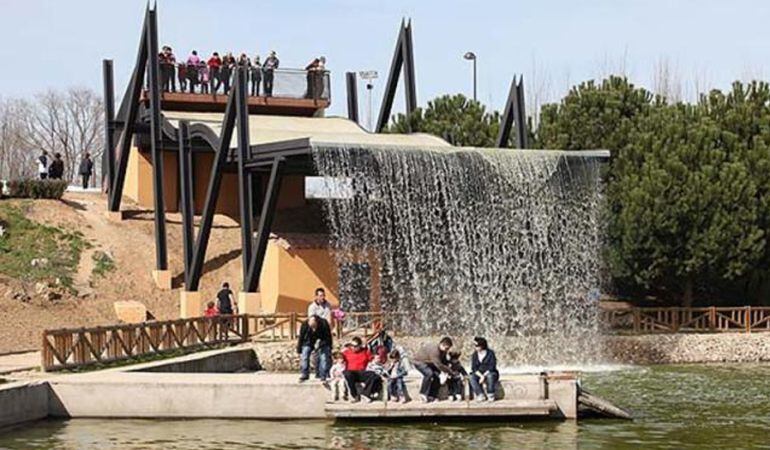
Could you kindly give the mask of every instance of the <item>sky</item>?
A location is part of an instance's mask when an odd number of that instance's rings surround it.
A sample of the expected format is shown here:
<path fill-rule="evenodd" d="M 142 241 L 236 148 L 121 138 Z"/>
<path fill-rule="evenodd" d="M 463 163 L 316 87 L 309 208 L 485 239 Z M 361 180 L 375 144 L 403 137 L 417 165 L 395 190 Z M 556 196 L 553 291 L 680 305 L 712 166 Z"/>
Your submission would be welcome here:
<path fill-rule="evenodd" d="M 418 102 L 421 106 L 437 95 L 448 93 L 472 94 L 472 67 L 462 56 L 468 50 L 478 55 L 478 99 L 493 109 L 502 109 L 513 74 L 523 74 L 529 103 L 558 100 L 571 85 L 612 72 L 623 72 L 638 84 L 654 89 L 655 75 L 665 66 L 682 85 L 682 94 L 686 99 L 705 86 L 726 89 L 734 79 L 767 78 L 770 59 L 770 1 L 729 0 L 493 0 L 384 0 L 158 0 L 160 43 L 172 45 L 179 58 L 195 48 L 205 56 L 216 50 L 265 54 L 270 50 L 277 50 L 283 67 L 304 67 L 314 56 L 325 55 L 332 78 L 332 104 L 328 114 L 344 116 L 346 109 L 344 71 L 377 70 L 373 102 L 376 115 L 401 20 L 405 17 L 412 19 Z M 0 97 L 26 97 L 51 89 L 87 86 L 101 93 L 101 60 L 114 59 L 117 94 L 122 95 L 135 58 L 146 0 L 0 0 L 0 59 L 6 63 L 0 86 Z M 361 83 L 359 93 L 362 122 L 367 120 L 367 96 Z M 403 92 L 399 92 L 393 113 L 403 111 Z"/>

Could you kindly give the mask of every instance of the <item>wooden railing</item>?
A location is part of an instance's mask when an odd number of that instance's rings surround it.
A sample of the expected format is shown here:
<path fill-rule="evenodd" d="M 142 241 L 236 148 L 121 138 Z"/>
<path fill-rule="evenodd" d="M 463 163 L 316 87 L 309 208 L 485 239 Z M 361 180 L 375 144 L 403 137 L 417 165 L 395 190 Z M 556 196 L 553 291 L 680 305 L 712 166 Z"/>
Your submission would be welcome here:
<path fill-rule="evenodd" d="M 679 307 L 636 307 L 612 310 L 602 310 L 601 315 L 602 321 L 609 331 L 630 332 L 635 334 L 656 333 L 741 331 L 746 332 L 770 331 L 770 307 L 693 307 L 689 308 Z"/>
<path fill-rule="evenodd" d="M 253 340 L 260 341 L 280 341 L 293 340 L 297 338 L 302 324 L 307 318 L 307 314 L 291 313 L 282 314 L 256 315 L 248 315 L 250 335 Z M 399 314 L 378 312 L 351 312 L 346 315 L 344 321 L 332 321 L 332 330 L 335 338 L 342 339 L 349 336 L 356 335 L 369 339 L 375 335 L 383 328 L 390 328 L 394 319 Z"/>
<path fill-rule="evenodd" d="M 157 321 L 88 328 L 46 330 L 43 334 L 41 357 L 43 370 L 55 370 L 84 367 L 89 365 L 135 359 L 151 355 L 181 350 L 216 346 L 222 344 L 247 341 L 249 337 L 249 321 L 246 315 L 230 316 L 204 317 L 166 321 Z"/>

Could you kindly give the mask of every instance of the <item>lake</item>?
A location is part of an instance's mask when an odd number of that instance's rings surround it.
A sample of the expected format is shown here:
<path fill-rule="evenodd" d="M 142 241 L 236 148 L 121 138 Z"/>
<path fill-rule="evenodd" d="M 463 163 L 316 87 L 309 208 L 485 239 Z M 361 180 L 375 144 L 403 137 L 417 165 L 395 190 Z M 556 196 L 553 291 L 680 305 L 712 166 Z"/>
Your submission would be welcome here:
<path fill-rule="evenodd" d="M 286 422 L 223 420 L 93 420 L 85 419 L 39 422 L 0 433 L 0 448 L 15 449 L 276 449 L 467 449 L 556 448 L 581 449 L 619 449 L 644 447 L 648 449 L 717 448 L 770 448 L 770 365 L 698 365 L 631 367 L 583 374 L 583 384 L 586 389 L 633 411 L 636 420 L 630 421 L 593 419 L 574 422 L 542 421 L 518 423 L 446 423 L 337 424 L 324 421 L 296 421 Z"/>

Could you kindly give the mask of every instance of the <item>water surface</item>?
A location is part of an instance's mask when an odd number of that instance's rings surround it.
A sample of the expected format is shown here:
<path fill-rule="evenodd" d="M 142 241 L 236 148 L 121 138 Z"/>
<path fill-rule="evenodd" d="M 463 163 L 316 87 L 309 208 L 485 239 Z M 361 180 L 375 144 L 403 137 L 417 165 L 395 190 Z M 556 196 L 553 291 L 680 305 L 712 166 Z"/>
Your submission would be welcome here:
<path fill-rule="evenodd" d="M 770 365 L 692 365 L 688 366 L 661 366 L 586 373 L 582 380 L 586 388 L 632 410 L 637 418 L 632 421 L 605 420 L 557 421 L 494 424 L 464 423 L 336 424 L 324 421 L 296 421 L 288 422 L 217 420 L 94 420 L 44 421 L 0 434 L 0 448 L 17 449 L 314 449 L 509 449 L 513 448 L 586 449 L 628 449 L 642 447 L 648 449 L 721 448 L 770 448 Z"/>

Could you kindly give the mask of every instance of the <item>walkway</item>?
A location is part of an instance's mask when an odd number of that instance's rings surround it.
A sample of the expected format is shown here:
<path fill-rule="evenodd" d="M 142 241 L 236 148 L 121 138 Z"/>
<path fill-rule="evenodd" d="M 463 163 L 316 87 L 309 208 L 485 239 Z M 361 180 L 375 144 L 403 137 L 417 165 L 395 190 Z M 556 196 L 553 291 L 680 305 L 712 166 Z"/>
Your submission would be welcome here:
<path fill-rule="evenodd" d="M 10 354 L 0 355 L 0 375 L 3 375 L 15 372 L 32 370 L 38 368 L 40 365 L 41 358 L 39 350 L 30 352 Z"/>

